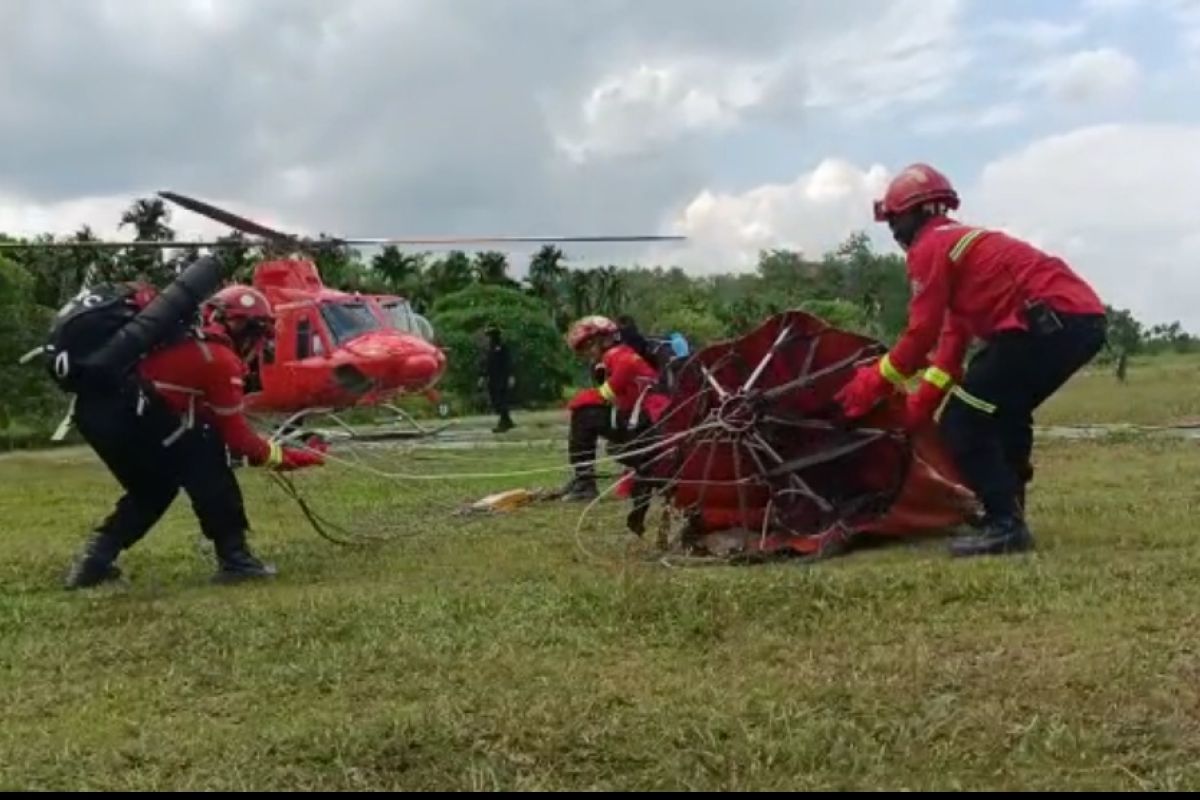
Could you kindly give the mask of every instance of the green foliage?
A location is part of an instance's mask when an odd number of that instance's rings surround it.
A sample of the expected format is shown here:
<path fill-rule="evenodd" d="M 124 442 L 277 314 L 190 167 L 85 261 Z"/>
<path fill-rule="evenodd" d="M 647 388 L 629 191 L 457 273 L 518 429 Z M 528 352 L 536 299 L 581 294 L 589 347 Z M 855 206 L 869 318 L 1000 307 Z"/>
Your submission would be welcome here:
<path fill-rule="evenodd" d="M 0 388 L 0 430 L 6 430 L 16 420 L 35 420 L 40 423 L 45 422 L 51 414 L 65 407 L 65 400 L 40 367 L 40 361 L 24 365 L 17 363 L 22 356 L 44 342 L 52 314 L 51 310 L 33 303 L 35 281 L 23 268 L 0 257 Z"/>
<path fill-rule="evenodd" d="M 656 320 L 654 331 L 664 333 L 678 331 L 686 337 L 693 348 L 708 345 L 728 338 L 728 328 L 720 319 L 710 313 L 690 308 L 682 307 L 667 311 Z"/>
<path fill-rule="evenodd" d="M 869 336 L 877 336 L 876 325 L 867 309 L 842 299 L 833 300 L 812 300 L 801 304 L 799 309 L 822 319 L 829 325 Z"/>
<path fill-rule="evenodd" d="M 482 408 L 487 399 L 477 387 L 482 371 L 486 327 L 491 324 L 498 325 L 510 350 L 515 378 L 512 401 L 519 405 L 534 405 L 559 401 L 571 378 L 572 367 L 571 356 L 547 308 L 540 302 L 516 289 L 492 285 L 474 285 L 442 298 L 434 304 L 431 321 L 448 356 L 449 364 L 443 383 L 444 388 L 464 398 L 475 396 Z"/>

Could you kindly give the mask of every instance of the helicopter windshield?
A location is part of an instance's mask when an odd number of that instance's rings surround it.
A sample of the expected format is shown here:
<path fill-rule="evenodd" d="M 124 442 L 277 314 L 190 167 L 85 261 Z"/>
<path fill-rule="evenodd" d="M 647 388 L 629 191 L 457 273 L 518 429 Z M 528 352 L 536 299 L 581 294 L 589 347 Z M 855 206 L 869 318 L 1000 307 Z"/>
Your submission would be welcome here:
<path fill-rule="evenodd" d="M 402 332 L 415 334 L 426 340 L 431 342 L 434 337 L 433 328 L 426 318 L 414 312 L 409 304 L 403 300 L 384 301 L 381 305 L 393 328 Z"/>
<path fill-rule="evenodd" d="M 322 316 L 328 327 L 335 347 L 363 334 L 379 328 L 379 323 L 365 303 L 359 302 L 323 302 L 320 307 Z"/>

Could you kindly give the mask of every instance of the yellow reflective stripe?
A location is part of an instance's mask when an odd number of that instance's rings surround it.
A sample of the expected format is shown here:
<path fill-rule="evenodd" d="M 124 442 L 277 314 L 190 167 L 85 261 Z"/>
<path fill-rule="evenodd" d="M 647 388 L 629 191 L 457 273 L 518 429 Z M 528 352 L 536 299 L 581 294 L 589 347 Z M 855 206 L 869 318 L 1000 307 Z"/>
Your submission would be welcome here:
<path fill-rule="evenodd" d="M 881 359 L 879 368 L 883 377 L 895 386 L 902 387 L 909 379 L 909 377 L 899 372 L 890 360 L 890 355 L 886 355 Z"/>
<path fill-rule="evenodd" d="M 995 405 L 973 395 L 969 393 L 960 386 L 953 388 L 952 392 L 956 397 L 969 406 L 989 415 L 994 414 L 997 409 Z"/>
<path fill-rule="evenodd" d="M 599 392 L 604 399 L 609 402 L 614 402 L 616 397 L 615 393 L 607 381 L 599 387 Z"/>
<path fill-rule="evenodd" d="M 273 468 L 279 466 L 283 463 L 283 448 L 275 441 L 269 441 L 270 452 L 268 458 L 264 466 Z"/>
<path fill-rule="evenodd" d="M 971 231 L 958 240 L 954 247 L 950 251 L 949 256 L 950 262 L 958 262 L 965 254 L 973 242 L 983 235 L 985 231 L 978 229 Z"/>
<path fill-rule="evenodd" d="M 945 392 L 953 383 L 953 379 L 951 375 L 938 367 L 929 367 L 924 374 L 924 380 Z"/>

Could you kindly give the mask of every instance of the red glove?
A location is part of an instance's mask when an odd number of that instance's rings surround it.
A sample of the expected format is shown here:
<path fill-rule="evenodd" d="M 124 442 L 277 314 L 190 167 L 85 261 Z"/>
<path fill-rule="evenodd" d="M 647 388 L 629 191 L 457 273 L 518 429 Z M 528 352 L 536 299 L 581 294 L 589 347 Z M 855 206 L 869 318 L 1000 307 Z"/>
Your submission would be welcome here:
<path fill-rule="evenodd" d="M 841 406 L 846 417 L 852 419 L 866 415 L 879 401 L 888 396 L 894 387 L 884 375 L 879 362 L 857 369 L 852 379 L 836 394 L 835 399 Z"/>
<path fill-rule="evenodd" d="M 324 464 L 324 454 L 328 448 L 326 443 L 318 438 L 312 437 L 306 444 L 307 449 L 284 448 L 282 454 L 282 463 L 278 466 L 278 471 L 291 471 L 313 466 L 319 466 Z"/>

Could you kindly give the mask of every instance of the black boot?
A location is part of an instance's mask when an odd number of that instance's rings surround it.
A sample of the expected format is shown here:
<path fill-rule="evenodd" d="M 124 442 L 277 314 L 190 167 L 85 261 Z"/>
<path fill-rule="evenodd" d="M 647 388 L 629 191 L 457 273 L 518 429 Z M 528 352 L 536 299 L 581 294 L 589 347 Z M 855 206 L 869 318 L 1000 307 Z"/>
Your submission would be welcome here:
<path fill-rule="evenodd" d="M 649 497 L 645 501 L 635 502 L 634 508 L 629 512 L 626 518 L 626 528 L 639 537 L 642 537 L 645 531 L 645 522 L 650 506 Z"/>
<path fill-rule="evenodd" d="M 69 590 L 94 587 L 120 578 L 121 572 L 115 562 L 122 548 L 119 541 L 110 534 L 102 531 L 93 533 L 86 543 L 84 548 L 72 566 L 65 580 L 65 588 Z"/>
<path fill-rule="evenodd" d="M 217 548 L 218 571 L 214 576 L 214 581 L 218 583 L 228 583 L 251 579 L 269 578 L 276 575 L 277 571 L 274 565 L 263 563 L 253 554 L 245 543 L 241 542 L 235 545 Z"/>
<path fill-rule="evenodd" d="M 650 484 L 635 479 L 632 492 L 633 507 L 626 518 L 627 528 L 636 535 L 642 537 L 645 531 L 645 521 L 652 502 L 653 492 Z"/>
<path fill-rule="evenodd" d="M 597 498 L 599 493 L 597 488 L 595 476 L 590 474 L 579 474 L 570 480 L 563 491 L 561 499 L 565 502 L 580 502 L 591 501 Z"/>
<path fill-rule="evenodd" d="M 951 554 L 955 557 L 970 557 L 982 555 L 994 555 L 1024 552 L 1033 549 L 1034 543 L 1032 535 L 1025 523 L 1018 515 L 990 518 L 979 532 L 953 539 L 950 545 Z"/>

